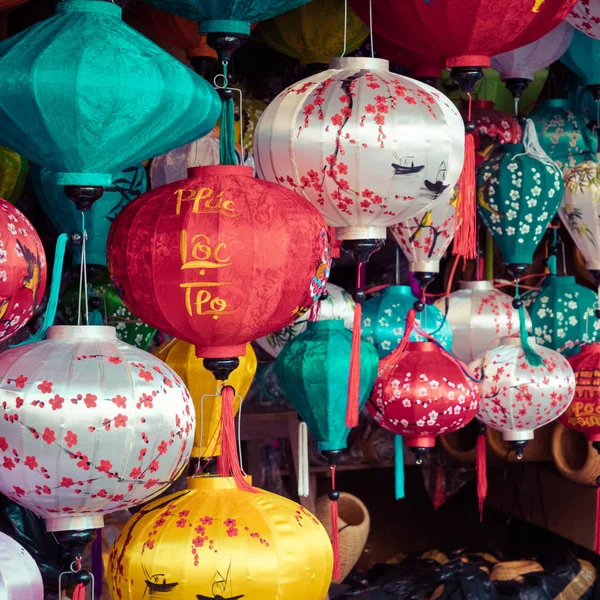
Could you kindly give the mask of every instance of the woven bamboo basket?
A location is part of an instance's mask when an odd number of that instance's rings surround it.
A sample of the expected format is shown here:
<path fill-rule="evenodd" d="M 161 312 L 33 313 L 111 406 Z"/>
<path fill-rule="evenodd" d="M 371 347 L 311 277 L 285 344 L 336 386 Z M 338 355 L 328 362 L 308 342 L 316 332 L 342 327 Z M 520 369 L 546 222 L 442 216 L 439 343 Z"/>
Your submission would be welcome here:
<path fill-rule="evenodd" d="M 441 436 L 439 439 L 441 446 L 448 455 L 458 462 L 465 464 L 475 464 L 476 460 L 476 444 L 479 431 L 479 421 L 473 420 L 467 426 L 452 433 Z"/>
<path fill-rule="evenodd" d="M 597 478 L 600 474 L 600 456 L 583 434 L 557 423 L 552 440 L 552 453 L 554 462 L 559 471 L 566 477 L 580 484 L 595 486 Z"/>

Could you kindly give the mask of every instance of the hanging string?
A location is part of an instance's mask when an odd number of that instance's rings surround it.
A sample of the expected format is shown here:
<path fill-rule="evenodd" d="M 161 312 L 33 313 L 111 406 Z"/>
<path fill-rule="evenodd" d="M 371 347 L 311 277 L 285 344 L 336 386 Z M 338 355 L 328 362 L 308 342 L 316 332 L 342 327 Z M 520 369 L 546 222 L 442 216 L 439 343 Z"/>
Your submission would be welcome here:
<path fill-rule="evenodd" d="M 375 56 L 374 45 L 373 22 L 373 0 L 369 0 L 369 20 L 370 34 L 371 56 L 373 59 Z"/>
<path fill-rule="evenodd" d="M 240 395 L 236 395 L 236 397 L 239 401 L 239 405 L 237 419 L 237 434 L 238 450 L 238 454 L 240 465 L 241 470 L 244 471 L 243 458 L 241 440 L 241 431 L 242 413 L 243 399 Z"/>
<path fill-rule="evenodd" d="M 332 579 L 335 581 L 339 581 L 341 577 L 340 558 L 339 537 L 338 520 L 339 516 L 338 509 L 338 500 L 340 495 L 336 488 L 335 478 L 336 474 L 336 466 L 332 464 L 331 469 L 332 488 L 329 493 L 330 505 L 330 514 L 332 533 L 332 543 L 334 558 Z"/>
<path fill-rule="evenodd" d="M 520 298 L 519 291 L 519 280 L 515 280 L 515 299 L 513 303 L 513 307 L 518 309 L 519 313 L 520 341 L 524 352 L 525 358 L 532 367 L 540 366 L 544 364 L 542 357 L 531 347 L 529 340 L 529 335 L 526 328 L 526 316 L 523 302 Z"/>
<path fill-rule="evenodd" d="M 89 325 L 88 293 L 87 274 L 87 257 L 86 253 L 87 237 L 87 232 L 85 228 L 85 214 L 82 210 L 81 214 L 82 222 L 82 247 L 79 284 L 78 309 L 78 326 L 82 326 L 82 311 L 81 309 L 82 299 L 84 299 L 86 321 L 86 325 Z"/>
<path fill-rule="evenodd" d="M 347 37 L 348 15 L 348 0 L 344 0 L 344 18 L 343 47 L 343 51 L 341 57 L 342 58 L 344 57 L 347 51 Z"/>
<path fill-rule="evenodd" d="M 235 111 L 233 95 L 234 95 L 234 88 L 229 88 L 228 69 L 228 60 L 222 60 L 223 74 L 215 76 L 215 88 L 219 90 L 222 101 L 222 105 L 220 129 L 220 165 L 237 165 L 238 163 L 235 147 Z M 218 85 L 219 77 L 223 77 L 224 85 Z M 242 133 L 242 122 L 240 121 L 240 130 Z M 240 150 L 243 152 L 243 142 Z M 240 107 L 240 119 L 242 111 Z"/>
<path fill-rule="evenodd" d="M 364 277 L 365 263 L 360 262 L 357 266 L 357 280 L 352 337 L 352 344 L 348 385 L 348 396 L 346 416 L 346 423 L 347 427 L 352 428 L 358 426 L 359 416 L 360 374 L 361 347 L 362 311 L 362 302 L 364 298 Z"/>
<path fill-rule="evenodd" d="M 298 493 L 299 497 L 308 497 L 310 493 L 308 447 L 308 427 L 304 421 L 300 420 L 299 424 L 298 439 Z"/>
<path fill-rule="evenodd" d="M 477 492 L 480 517 L 480 523 L 483 519 L 483 513 L 485 500 L 487 496 L 488 485 L 487 476 L 486 453 L 486 440 L 485 425 L 479 423 L 479 431 L 476 444 L 476 462 L 477 484 Z"/>

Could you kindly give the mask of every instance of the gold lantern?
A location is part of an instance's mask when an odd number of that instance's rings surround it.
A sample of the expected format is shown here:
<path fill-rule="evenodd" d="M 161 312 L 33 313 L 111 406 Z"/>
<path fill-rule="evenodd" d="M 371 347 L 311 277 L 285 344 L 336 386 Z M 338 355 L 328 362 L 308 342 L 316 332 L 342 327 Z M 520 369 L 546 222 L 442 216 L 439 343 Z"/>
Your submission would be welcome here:
<path fill-rule="evenodd" d="M 202 359 L 196 357 L 194 346 L 180 340 L 174 339 L 159 347 L 154 354 L 172 368 L 180 377 L 192 396 L 197 418 L 192 458 L 207 458 L 220 455 L 219 425 L 221 416 L 221 397 L 218 393 L 218 385 L 213 374 L 204 368 Z M 228 384 L 235 388 L 236 394 L 234 410 L 236 415 L 240 407 L 240 398 L 243 399 L 249 390 L 257 368 L 257 361 L 255 353 L 251 345 L 247 344 L 246 355 L 240 358 L 240 366 L 233 371 L 228 380 Z"/>
<path fill-rule="evenodd" d="M 262 490 L 257 493 L 246 492 L 237 488 L 233 479 L 213 476 L 188 478 L 188 489 L 154 501 L 131 518 L 117 539 L 109 559 L 108 584 L 112 600 L 140 600 L 159 597 L 171 600 L 322 600 L 326 597 L 331 579 L 333 559 L 331 543 L 323 526 L 310 512 L 292 501 Z"/>

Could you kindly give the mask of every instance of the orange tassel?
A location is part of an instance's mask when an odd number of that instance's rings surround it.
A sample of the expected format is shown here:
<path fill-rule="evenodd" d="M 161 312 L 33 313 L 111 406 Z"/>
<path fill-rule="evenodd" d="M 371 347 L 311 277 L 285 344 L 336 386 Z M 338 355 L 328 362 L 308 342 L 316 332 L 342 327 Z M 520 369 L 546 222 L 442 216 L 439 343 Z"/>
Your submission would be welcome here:
<path fill-rule="evenodd" d="M 600 486 L 598 486 L 596 492 L 597 492 L 596 503 L 596 512 L 595 533 L 595 552 L 600 555 Z"/>
<path fill-rule="evenodd" d="M 234 407 L 235 391 L 233 387 L 229 386 L 224 386 L 221 393 L 222 406 L 220 424 L 221 453 L 218 459 L 218 472 L 221 477 L 233 477 L 238 488 L 244 491 L 256 493 L 259 491 L 246 481 L 244 472 L 241 468 L 237 451 L 237 443 L 235 428 L 235 416 Z"/>
<path fill-rule="evenodd" d="M 360 302 L 356 302 L 354 310 L 354 316 L 349 378 L 348 389 L 348 396 L 346 420 L 347 427 L 352 428 L 358 426 L 359 413 L 360 375 L 360 351 L 362 320 L 362 306 Z"/>
<path fill-rule="evenodd" d="M 73 594 L 72 600 L 85 600 L 85 588 L 84 584 L 79 583 L 76 587 Z"/>
<path fill-rule="evenodd" d="M 488 483 L 487 480 L 486 455 L 486 437 L 484 431 L 478 435 L 476 446 L 476 460 L 477 482 L 477 491 L 479 506 L 480 518 L 480 522 L 482 522 L 484 505 L 487 494 Z"/>
<path fill-rule="evenodd" d="M 341 576 L 339 541 L 338 516 L 338 505 L 337 500 L 332 500 L 330 504 L 330 513 L 332 533 L 332 537 L 333 557 L 334 557 L 332 577 L 334 581 L 340 581 Z M 331 466 L 332 478 L 332 492 L 336 492 L 335 487 L 335 466 Z"/>
<path fill-rule="evenodd" d="M 465 156 L 463 169 L 459 183 L 459 189 L 456 207 L 456 233 L 454 241 L 453 254 L 465 259 L 472 259 L 476 257 L 476 194 L 475 167 L 475 146 L 473 134 L 469 133 L 465 137 Z"/>

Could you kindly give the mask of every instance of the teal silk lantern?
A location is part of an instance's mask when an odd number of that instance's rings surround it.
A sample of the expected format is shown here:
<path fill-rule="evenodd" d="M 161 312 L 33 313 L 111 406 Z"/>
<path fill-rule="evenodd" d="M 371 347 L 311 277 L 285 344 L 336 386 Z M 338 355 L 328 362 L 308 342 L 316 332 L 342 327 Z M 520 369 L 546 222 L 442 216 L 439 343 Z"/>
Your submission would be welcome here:
<path fill-rule="evenodd" d="M 514 277 L 521 275 L 532 262 L 533 255 L 549 224 L 556 214 L 563 196 L 564 184 L 561 169 L 540 149 L 532 122 L 528 120 L 526 125 L 523 144 L 507 144 L 497 147 L 488 159 L 480 165 L 477 174 L 477 210 L 500 250 L 504 264 L 508 265 Z"/>
<path fill-rule="evenodd" d="M 95 202 L 85 216 L 85 226 L 88 238 L 86 244 L 87 263 L 106 267 L 106 246 L 109 229 L 115 217 L 130 202 L 147 191 L 148 183 L 145 168 L 140 165 L 126 168 L 113 177 L 112 185 L 104 189 L 104 195 Z M 81 214 L 65 194 L 62 186 L 58 183 L 56 174 L 49 170 L 34 166 L 31 170 L 34 190 L 41 206 L 59 234 L 64 233 L 70 235 L 82 232 L 82 221 Z M 75 265 L 81 263 L 82 245 L 69 242 L 68 247 Z"/>
<path fill-rule="evenodd" d="M 540 145 L 546 154 L 562 169 L 574 167 L 583 162 L 589 160 L 597 161 L 596 154 L 598 143 L 597 135 L 587 128 L 583 119 L 567 99 L 554 99 L 541 102 L 531 116 L 537 132 Z"/>
<path fill-rule="evenodd" d="M 2 86 L 0 97 L 0 143 L 24 155 L 33 162 L 57 173 L 57 183 L 66 186 L 110 187 L 113 174 L 207 134 L 215 125 L 220 113 L 220 103 L 216 91 L 203 79 L 121 20 L 121 8 L 113 3 L 96 0 L 66 0 L 57 4 L 56 15 L 0 43 L 0 79 Z"/>
<path fill-rule="evenodd" d="M 409 286 L 389 286 L 383 290 L 379 296 L 373 297 L 363 303 L 363 321 L 362 336 L 375 345 L 380 359 L 384 358 L 397 348 L 404 334 L 407 316 L 417 300 Z M 446 350 L 450 350 L 452 346 L 452 330 L 443 313 L 436 306 L 426 304 L 424 310 L 418 314 L 418 325 L 427 333 L 435 337 Z M 428 341 L 413 331 L 410 341 Z"/>
<path fill-rule="evenodd" d="M 579 352 L 579 344 L 587 344 L 596 342 L 600 340 L 600 321 L 595 315 L 598 299 L 597 294 L 583 286 L 576 284 L 575 277 L 550 275 L 544 281 L 540 290 L 528 297 L 529 308 L 532 324 L 532 330 L 538 343 L 555 350 L 561 350 L 564 355 L 569 356 Z"/>
<path fill-rule="evenodd" d="M 348 400 L 348 376 L 352 344 L 352 333 L 346 329 L 343 320 L 308 322 L 307 330 L 286 344 L 277 358 L 276 371 L 280 387 L 305 422 L 316 441 L 318 449 L 326 453 L 336 453 L 346 448 L 349 429 L 346 425 L 346 408 Z M 361 351 L 359 407 L 364 406 L 377 377 L 378 357 L 376 349 L 369 341 L 361 340 Z"/>
<path fill-rule="evenodd" d="M 592 86 L 600 84 L 600 41 L 588 36 L 580 31 L 575 30 L 569 47 L 567 51 L 560 60 L 580 77 L 586 86 Z"/>

